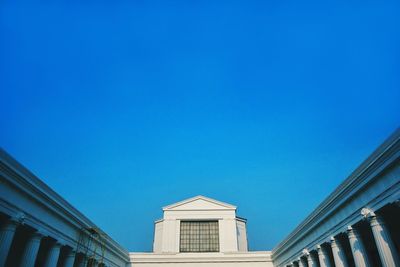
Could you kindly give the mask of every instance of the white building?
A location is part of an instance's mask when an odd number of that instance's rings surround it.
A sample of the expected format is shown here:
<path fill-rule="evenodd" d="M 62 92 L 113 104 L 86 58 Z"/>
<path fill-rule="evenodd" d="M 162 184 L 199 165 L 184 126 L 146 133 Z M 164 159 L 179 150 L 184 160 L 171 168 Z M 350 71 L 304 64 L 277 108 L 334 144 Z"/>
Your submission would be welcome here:
<path fill-rule="evenodd" d="M 155 222 L 153 253 L 130 253 L 130 259 L 133 266 L 145 266 L 149 267 L 164 266 L 172 263 L 176 266 L 208 266 L 211 264 L 214 266 L 236 266 L 263 267 L 273 266 L 270 251 L 248 252 L 246 225 L 246 220 L 236 216 L 236 207 L 232 205 L 202 196 L 198 196 L 164 207 L 163 210 L 164 214 L 163 218 Z"/>
<path fill-rule="evenodd" d="M 163 208 L 164 215 L 162 219 L 155 222 L 155 231 L 153 252 L 158 253 L 199 252 L 230 252 L 247 251 L 246 220 L 236 216 L 236 207 L 225 203 L 201 196 L 197 196 L 168 206 Z M 208 231 L 210 244 L 203 247 L 200 243 L 201 235 L 199 241 L 199 246 L 195 246 L 195 244 L 191 244 L 191 233 L 185 233 L 189 230 L 193 231 L 198 229 L 199 235 L 203 234 L 203 230 Z M 184 239 L 187 234 L 188 236 L 189 247 L 185 247 L 186 240 Z"/>
<path fill-rule="evenodd" d="M 347 178 L 291 233 L 271 251 L 252 252 L 247 250 L 246 220 L 236 216 L 236 207 L 231 205 L 201 196 L 196 197 L 164 207 L 164 215 L 162 219 L 155 222 L 153 253 L 130 253 L 107 235 L 85 216 L 4 151 L 0 149 L 0 267 L 105 267 L 243 267 L 353 267 L 372 267 L 376 266 L 391 267 L 400 267 L 400 129 L 391 136 Z M 314 186 L 320 186 L 317 180 Z"/>

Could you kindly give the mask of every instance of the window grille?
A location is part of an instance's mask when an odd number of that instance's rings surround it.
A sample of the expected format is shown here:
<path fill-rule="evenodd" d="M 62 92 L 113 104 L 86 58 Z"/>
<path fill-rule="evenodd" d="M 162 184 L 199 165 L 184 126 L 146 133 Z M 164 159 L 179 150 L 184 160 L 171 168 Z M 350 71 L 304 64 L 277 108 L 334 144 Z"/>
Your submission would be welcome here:
<path fill-rule="evenodd" d="M 218 221 L 180 221 L 180 252 L 219 252 L 219 232 Z"/>

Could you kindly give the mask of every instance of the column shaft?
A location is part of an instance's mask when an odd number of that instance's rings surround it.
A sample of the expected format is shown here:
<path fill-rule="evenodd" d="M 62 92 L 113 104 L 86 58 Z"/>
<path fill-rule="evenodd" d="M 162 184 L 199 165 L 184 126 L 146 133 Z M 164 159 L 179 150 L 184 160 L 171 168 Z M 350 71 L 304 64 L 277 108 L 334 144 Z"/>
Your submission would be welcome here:
<path fill-rule="evenodd" d="M 69 251 L 69 252 L 66 257 L 64 262 L 64 266 L 62 267 L 73 267 L 74 265 L 76 255 L 74 251 Z"/>
<path fill-rule="evenodd" d="M 380 258 L 383 266 L 387 267 L 394 266 L 400 266 L 400 261 L 398 253 L 385 224 L 382 218 L 378 215 L 373 214 L 370 218 L 370 223 L 373 234 Z"/>
<path fill-rule="evenodd" d="M 58 262 L 60 253 L 61 245 L 57 243 L 56 243 L 52 245 L 49 252 L 47 256 L 47 258 L 45 262 L 44 267 L 56 267 Z"/>
<path fill-rule="evenodd" d="M 308 267 L 317 267 L 318 265 L 315 258 L 314 257 L 311 253 L 308 253 L 307 255 L 307 259 Z"/>
<path fill-rule="evenodd" d="M 42 235 L 36 232 L 37 233 L 34 233 L 30 236 L 25 248 L 23 252 L 20 264 L 21 267 L 34 267 L 40 244 L 42 237 Z"/>
<path fill-rule="evenodd" d="M 319 258 L 320 266 L 321 267 L 331 267 L 331 264 L 325 248 L 320 246 L 317 246 L 318 258 Z"/>
<path fill-rule="evenodd" d="M 334 238 L 332 238 L 331 241 L 331 246 L 334 260 L 335 264 L 335 267 L 348 267 L 348 265 L 346 257 L 343 249 L 340 243 Z"/>
<path fill-rule="evenodd" d="M 306 267 L 306 266 L 301 258 L 299 258 L 298 261 L 298 266 L 301 267 Z"/>
<path fill-rule="evenodd" d="M 351 228 L 353 227 L 348 227 L 348 236 L 351 249 L 355 264 L 356 267 L 369 267 L 371 266 L 368 258 L 368 255 L 357 229 Z"/>
<path fill-rule="evenodd" d="M 86 267 L 87 263 L 88 263 L 88 258 L 87 260 L 86 256 L 83 256 L 80 260 L 78 264 L 78 267 Z"/>
<path fill-rule="evenodd" d="M 3 226 L 0 230 L 0 267 L 4 267 L 11 246 L 18 224 L 19 223 L 13 220 L 8 220 Z"/>

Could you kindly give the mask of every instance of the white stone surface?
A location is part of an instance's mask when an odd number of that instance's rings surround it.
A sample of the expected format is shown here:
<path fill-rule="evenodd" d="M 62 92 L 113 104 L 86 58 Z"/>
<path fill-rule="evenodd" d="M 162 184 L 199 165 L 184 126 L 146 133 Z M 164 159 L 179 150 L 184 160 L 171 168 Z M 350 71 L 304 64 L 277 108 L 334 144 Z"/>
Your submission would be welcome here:
<path fill-rule="evenodd" d="M 274 267 L 271 258 L 271 253 L 268 251 L 262 251 L 260 252 L 247 252 L 225 253 L 178 253 L 174 254 L 136 253 L 130 253 L 131 265 L 133 267 L 163 267 L 167 266 L 182 267 L 204 267 L 208 266 L 217 267 Z"/>
<path fill-rule="evenodd" d="M 164 214 L 163 219 L 155 222 L 155 234 L 154 238 L 153 251 L 159 253 L 179 253 L 180 220 L 215 220 L 219 222 L 219 234 L 220 252 L 230 252 L 247 251 L 247 239 L 245 219 L 236 217 L 236 207 L 232 205 L 202 196 L 198 196 L 173 204 L 163 208 Z"/>
<path fill-rule="evenodd" d="M 331 263 L 330 263 L 328 254 L 327 253 L 325 248 L 320 246 L 317 246 L 317 250 L 320 266 L 321 267 L 331 267 Z"/>
<path fill-rule="evenodd" d="M 350 226 L 348 228 L 348 235 L 349 241 L 355 264 L 356 267 L 370 267 L 370 265 L 367 252 L 362 241 L 357 229 L 354 228 Z"/>
<path fill-rule="evenodd" d="M 348 267 L 348 265 L 344 250 L 340 242 L 333 237 L 332 237 L 331 241 L 331 245 L 335 267 Z"/>
<path fill-rule="evenodd" d="M 246 220 L 245 220 L 241 218 L 237 218 L 236 221 L 237 226 L 238 250 L 244 252 L 244 251 L 248 251 L 247 232 L 246 224 Z"/>
<path fill-rule="evenodd" d="M 163 208 L 164 214 L 163 218 L 155 222 L 154 233 L 153 253 L 130 253 L 130 258 L 132 266 L 139 267 L 143 266 L 147 267 L 170 266 L 178 267 L 182 266 L 193 267 L 201 266 L 230 267 L 228 266 L 268 267 L 273 266 L 270 252 L 248 252 L 246 220 L 236 216 L 236 207 L 232 205 L 202 196 L 198 196 L 173 204 Z M 219 227 L 219 235 L 220 251 L 211 253 L 179 253 L 180 229 L 180 223 L 182 220 L 187 221 L 199 221 L 203 220 L 212 221 L 218 221 Z"/>
<path fill-rule="evenodd" d="M 153 248 L 153 252 L 158 253 L 159 253 L 162 251 L 162 247 L 163 229 L 163 220 L 159 220 L 155 222 L 154 229 L 154 237 Z"/>
<path fill-rule="evenodd" d="M 383 266 L 400 266 L 400 261 L 399 257 L 398 252 L 394 243 L 393 242 L 385 223 L 382 217 L 378 215 L 371 211 L 370 211 L 367 216 L 370 221 L 370 223 L 373 234 L 378 251 L 381 261 Z M 364 212 L 367 209 L 363 209 Z"/>

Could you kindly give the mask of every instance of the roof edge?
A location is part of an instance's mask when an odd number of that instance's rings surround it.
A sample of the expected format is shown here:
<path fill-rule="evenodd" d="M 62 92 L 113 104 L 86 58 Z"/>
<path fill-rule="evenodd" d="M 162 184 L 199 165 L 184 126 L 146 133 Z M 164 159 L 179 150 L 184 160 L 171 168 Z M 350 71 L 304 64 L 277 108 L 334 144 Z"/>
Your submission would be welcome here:
<path fill-rule="evenodd" d="M 197 196 L 180 201 L 163 207 L 163 211 L 170 210 L 179 206 L 195 201 L 201 199 L 205 201 L 210 202 L 214 204 L 226 207 L 226 208 L 236 210 L 237 208 L 236 206 L 223 202 L 210 198 L 201 195 L 197 195 Z"/>

